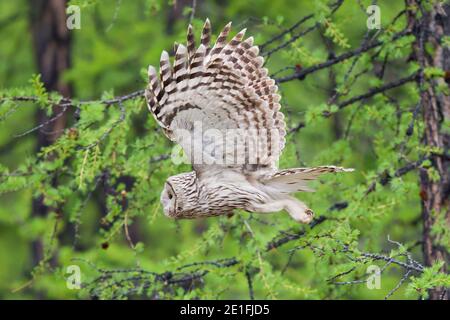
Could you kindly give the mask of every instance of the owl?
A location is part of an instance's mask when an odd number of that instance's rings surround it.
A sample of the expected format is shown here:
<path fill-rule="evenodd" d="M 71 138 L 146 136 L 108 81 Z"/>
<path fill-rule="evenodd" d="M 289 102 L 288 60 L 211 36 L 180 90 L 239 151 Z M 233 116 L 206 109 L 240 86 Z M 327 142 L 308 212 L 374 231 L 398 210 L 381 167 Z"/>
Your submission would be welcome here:
<path fill-rule="evenodd" d="M 270 213 L 285 210 L 292 218 L 301 223 L 309 223 L 313 218 L 313 211 L 305 204 L 291 195 L 296 192 L 312 191 L 306 183 L 325 173 L 353 171 L 342 167 L 326 166 L 307 168 L 277 169 L 277 163 L 285 144 L 286 127 L 280 105 L 275 81 L 271 79 L 252 37 L 244 39 L 245 29 L 236 34 L 231 40 L 227 40 L 232 24 L 227 24 L 211 47 L 211 26 L 208 18 L 204 24 L 199 44 L 196 48 L 192 25 L 188 25 L 186 46 L 175 43 L 173 65 L 166 50 L 161 53 L 159 76 L 153 65 L 148 68 L 148 85 L 145 91 L 145 96 L 149 110 L 168 138 L 181 146 L 194 171 L 168 177 L 161 195 L 161 202 L 166 216 L 177 219 L 230 215 L 237 209 L 258 213 Z"/>

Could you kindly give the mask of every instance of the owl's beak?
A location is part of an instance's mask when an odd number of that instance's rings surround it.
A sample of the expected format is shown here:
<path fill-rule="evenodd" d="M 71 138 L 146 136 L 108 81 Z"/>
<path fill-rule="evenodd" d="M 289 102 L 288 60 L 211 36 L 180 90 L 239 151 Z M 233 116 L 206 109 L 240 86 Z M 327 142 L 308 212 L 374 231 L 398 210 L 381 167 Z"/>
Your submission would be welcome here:
<path fill-rule="evenodd" d="M 165 213 L 166 217 L 172 218 L 174 215 L 173 209 L 172 211 L 169 207 L 169 209 L 165 210 Z"/>

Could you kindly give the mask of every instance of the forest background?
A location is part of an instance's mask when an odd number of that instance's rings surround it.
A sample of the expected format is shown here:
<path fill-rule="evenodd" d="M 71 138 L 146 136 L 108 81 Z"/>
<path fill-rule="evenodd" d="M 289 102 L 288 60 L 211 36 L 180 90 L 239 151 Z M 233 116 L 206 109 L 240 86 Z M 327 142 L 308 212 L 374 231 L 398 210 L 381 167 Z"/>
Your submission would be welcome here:
<path fill-rule="evenodd" d="M 386 1 L 162 0 L 110 1 L 86 0 L 18 0 L 0 2 L 0 297 L 4 299 L 73 299 L 77 298 L 126 299 L 150 298 L 155 299 L 449 299 L 450 276 L 447 272 L 450 242 L 449 191 L 449 154 L 450 8 L 447 1 Z M 164 216 L 158 200 L 167 176 L 190 170 L 189 165 L 175 165 L 171 160 L 172 144 L 166 139 L 147 109 L 142 92 L 146 85 L 148 64 L 157 65 L 162 50 L 172 51 L 174 42 L 184 43 L 188 24 L 192 22 L 197 36 L 207 16 L 211 20 L 214 37 L 227 22 L 232 21 L 234 33 L 247 27 L 247 35 L 253 36 L 280 91 L 288 128 L 287 145 L 279 163 L 282 168 L 331 164 L 356 168 L 353 174 L 325 176 L 313 184 L 317 192 L 297 195 L 313 208 L 317 218 L 308 226 L 299 225 L 284 212 L 267 215 L 240 212 L 231 217 L 173 221 Z"/>

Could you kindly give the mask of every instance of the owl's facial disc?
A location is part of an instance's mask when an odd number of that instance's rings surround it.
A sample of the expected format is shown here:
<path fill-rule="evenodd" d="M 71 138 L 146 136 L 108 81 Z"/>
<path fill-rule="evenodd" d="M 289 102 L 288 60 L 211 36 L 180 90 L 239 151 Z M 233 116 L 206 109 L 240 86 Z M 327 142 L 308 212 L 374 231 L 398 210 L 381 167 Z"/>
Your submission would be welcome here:
<path fill-rule="evenodd" d="M 172 217 L 176 215 L 176 195 L 173 188 L 170 183 L 166 182 L 164 189 L 161 195 L 161 203 L 163 207 L 164 211 L 164 214 L 169 217 Z"/>

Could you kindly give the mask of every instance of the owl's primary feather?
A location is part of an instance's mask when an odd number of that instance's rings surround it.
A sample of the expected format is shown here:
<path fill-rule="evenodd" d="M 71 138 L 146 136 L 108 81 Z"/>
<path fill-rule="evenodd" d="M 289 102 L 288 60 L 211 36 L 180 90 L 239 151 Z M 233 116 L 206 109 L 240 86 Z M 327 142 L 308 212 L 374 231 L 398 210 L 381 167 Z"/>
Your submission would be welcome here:
<path fill-rule="evenodd" d="M 149 109 L 168 137 L 181 146 L 192 163 L 194 171 L 170 177 L 161 196 L 165 214 L 177 218 L 193 218 L 233 213 L 234 208 L 257 212 L 272 212 L 286 209 L 297 221 L 310 222 L 313 212 L 301 202 L 287 193 L 309 190 L 305 183 L 323 173 L 350 171 L 342 168 L 331 166 L 291 169 L 278 171 L 276 164 L 285 145 L 285 126 L 284 117 L 280 110 L 278 90 L 274 80 L 268 76 L 268 70 L 262 66 L 264 62 L 252 37 L 244 39 L 245 29 L 237 33 L 231 40 L 227 41 L 232 23 L 227 24 L 219 35 L 214 45 L 210 47 L 211 25 L 207 18 L 201 34 L 200 45 L 196 47 L 192 25 L 188 27 L 187 46 L 176 44 L 173 66 L 166 50 L 161 53 L 159 77 L 154 67 L 150 66 L 148 70 L 149 84 L 145 93 Z"/>
<path fill-rule="evenodd" d="M 195 166 L 194 156 L 200 158 L 200 154 L 193 152 L 193 139 L 186 139 L 186 131 L 193 132 L 194 125 L 201 126 L 203 131 L 210 129 L 218 130 L 225 136 L 232 129 L 241 129 L 246 131 L 246 138 L 257 143 L 264 152 L 259 152 L 254 162 L 259 165 L 274 166 L 285 144 L 285 125 L 279 102 L 280 98 L 274 81 L 269 78 L 267 69 L 263 68 L 263 58 L 258 55 L 258 47 L 253 45 L 253 37 L 244 40 L 245 29 L 240 32 L 227 43 L 227 37 L 231 28 L 231 23 L 225 26 L 211 49 L 209 45 L 211 25 L 207 19 L 202 34 L 200 46 L 196 49 L 191 25 L 189 26 L 187 47 L 181 44 L 177 45 L 173 66 L 171 67 L 168 53 L 163 51 L 160 64 L 160 80 L 154 67 L 149 67 L 149 86 L 146 93 L 149 109 L 170 139 L 180 144 Z M 223 157 L 234 157 L 236 153 L 240 154 L 247 153 L 247 158 L 254 155 L 244 141 L 242 135 L 237 135 L 237 150 L 233 149 L 232 154 L 225 152 L 219 153 L 220 148 L 224 148 L 224 142 L 214 141 L 210 148 L 201 148 L 201 159 L 210 159 L 210 163 L 221 161 Z M 201 145 L 207 145 L 209 141 L 201 141 Z"/>

